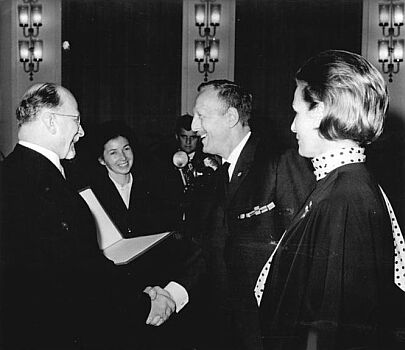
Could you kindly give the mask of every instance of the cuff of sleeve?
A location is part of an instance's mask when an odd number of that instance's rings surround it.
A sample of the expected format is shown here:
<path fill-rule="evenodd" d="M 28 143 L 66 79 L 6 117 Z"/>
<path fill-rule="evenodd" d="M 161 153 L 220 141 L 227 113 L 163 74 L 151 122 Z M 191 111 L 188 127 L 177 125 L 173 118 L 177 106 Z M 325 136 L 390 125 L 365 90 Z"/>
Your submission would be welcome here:
<path fill-rule="evenodd" d="M 169 282 L 164 289 L 169 292 L 173 299 L 176 305 L 176 312 L 178 313 L 189 301 L 189 297 L 187 292 L 185 288 L 181 285 L 173 281 Z"/>

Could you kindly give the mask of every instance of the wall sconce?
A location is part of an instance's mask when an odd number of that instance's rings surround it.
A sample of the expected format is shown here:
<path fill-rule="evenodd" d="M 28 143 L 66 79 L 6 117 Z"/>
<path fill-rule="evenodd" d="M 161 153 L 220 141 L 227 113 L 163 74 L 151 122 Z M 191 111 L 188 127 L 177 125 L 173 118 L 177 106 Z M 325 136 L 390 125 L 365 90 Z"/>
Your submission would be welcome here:
<path fill-rule="evenodd" d="M 35 39 L 39 34 L 39 27 L 42 26 L 42 5 L 36 3 L 39 0 L 23 0 L 24 5 L 18 5 L 18 16 L 19 26 L 23 28 L 23 36 L 29 39 L 27 40 L 19 40 L 19 52 L 20 62 L 23 62 L 24 71 L 29 74 L 29 79 L 33 81 L 33 73 L 39 72 L 39 64 L 42 60 L 43 52 L 43 41 Z"/>
<path fill-rule="evenodd" d="M 213 73 L 215 70 L 215 63 L 218 62 L 219 56 L 219 40 L 215 39 L 216 33 L 216 28 L 220 25 L 221 9 L 221 5 L 214 3 L 216 0 L 201 0 L 202 4 L 195 4 L 195 24 L 199 29 L 199 34 L 204 40 L 195 40 L 195 60 L 198 64 L 198 72 L 204 74 L 204 81 L 208 81 L 208 73 Z"/>
<path fill-rule="evenodd" d="M 379 24 L 382 28 L 382 34 L 386 39 L 378 41 L 378 59 L 382 64 L 382 69 L 384 73 L 389 75 L 389 82 L 392 82 L 392 75 L 398 73 L 400 69 L 400 64 L 403 60 L 404 44 L 404 39 L 393 39 L 400 35 L 400 28 L 404 23 L 404 3 L 391 0 L 388 2 L 379 4 Z"/>

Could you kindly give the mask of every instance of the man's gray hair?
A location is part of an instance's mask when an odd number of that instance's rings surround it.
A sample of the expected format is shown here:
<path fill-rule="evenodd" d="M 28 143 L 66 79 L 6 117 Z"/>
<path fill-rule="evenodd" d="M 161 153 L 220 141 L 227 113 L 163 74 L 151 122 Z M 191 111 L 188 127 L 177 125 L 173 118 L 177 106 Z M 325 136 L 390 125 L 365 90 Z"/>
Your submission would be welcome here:
<path fill-rule="evenodd" d="M 29 89 L 25 92 L 19 105 L 16 110 L 16 115 L 19 126 L 36 118 L 38 111 L 45 107 L 48 108 L 55 108 L 60 106 L 61 100 L 60 95 L 58 91 L 58 85 L 51 83 L 44 83 L 42 84 L 35 84 Z"/>

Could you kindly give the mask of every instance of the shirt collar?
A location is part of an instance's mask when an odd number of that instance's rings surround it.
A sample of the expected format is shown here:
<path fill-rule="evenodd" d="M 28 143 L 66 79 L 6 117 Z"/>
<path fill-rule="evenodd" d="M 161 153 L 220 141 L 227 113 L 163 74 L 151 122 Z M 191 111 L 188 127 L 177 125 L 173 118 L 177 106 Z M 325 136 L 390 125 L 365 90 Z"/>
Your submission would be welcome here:
<path fill-rule="evenodd" d="M 245 136 L 233 150 L 227 159 L 222 159 L 222 163 L 226 162 L 230 163 L 228 170 L 229 177 L 231 178 L 238 159 L 251 134 L 251 130 Z"/>
<path fill-rule="evenodd" d="M 190 153 L 189 152 L 188 157 L 190 161 L 193 160 L 193 159 L 195 155 L 195 151 Z"/>
<path fill-rule="evenodd" d="M 18 143 L 23 146 L 31 149 L 41 154 L 53 163 L 58 169 L 60 172 L 61 166 L 59 156 L 54 152 L 50 150 L 36 144 L 34 144 L 30 142 L 20 140 Z"/>
<path fill-rule="evenodd" d="M 330 151 L 326 152 L 318 156 L 311 159 L 312 163 L 314 167 L 314 172 L 317 181 L 318 181 L 325 177 L 329 173 L 335 169 L 341 166 L 348 164 L 358 163 L 362 163 L 366 161 L 365 149 L 361 147 L 345 147 Z"/>
<path fill-rule="evenodd" d="M 132 187 L 133 179 L 132 173 L 129 173 L 130 177 L 129 183 L 122 185 L 115 180 L 113 178 L 110 174 L 109 172 L 108 174 L 109 178 L 110 178 L 118 190 L 123 190 L 128 187 L 130 188 Z"/>

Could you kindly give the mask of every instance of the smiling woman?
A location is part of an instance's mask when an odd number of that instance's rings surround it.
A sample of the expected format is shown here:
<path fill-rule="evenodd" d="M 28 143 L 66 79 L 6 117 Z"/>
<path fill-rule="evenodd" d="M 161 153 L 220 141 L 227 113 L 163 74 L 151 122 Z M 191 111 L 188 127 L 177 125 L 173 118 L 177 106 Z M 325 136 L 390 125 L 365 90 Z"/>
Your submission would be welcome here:
<path fill-rule="evenodd" d="M 108 173 L 111 178 L 122 186 L 124 186 L 129 183 L 131 178 L 130 171 L 132 167 L 134 158 L 133 154 L 132 149 L 127 138 L 120 135 L 111 139 L 104 145 L 104 150 L 102 156 L 99 157 L 99 163 L 107 168 Z"/>
<path fill-rule="evenodd" d="M 119 229 L 123 237 L 127 238 L 146 234 L 170 230 L 174 228 L 174 219 L 172 223 L 170 208 L 158 197 L 156 182 L 152 180 L 154 172 L 150 166 L 146 166 L 147 163 L 140 150 L 136 146 L 132 131 L 128 126 L 121 122 L 115 121 L 109 121 L 99 125 L 97 129 L 94 151 L 94 156 L 98 162 L 98 171 L 90 178 L 90 186 L 104 208 Z"/>

